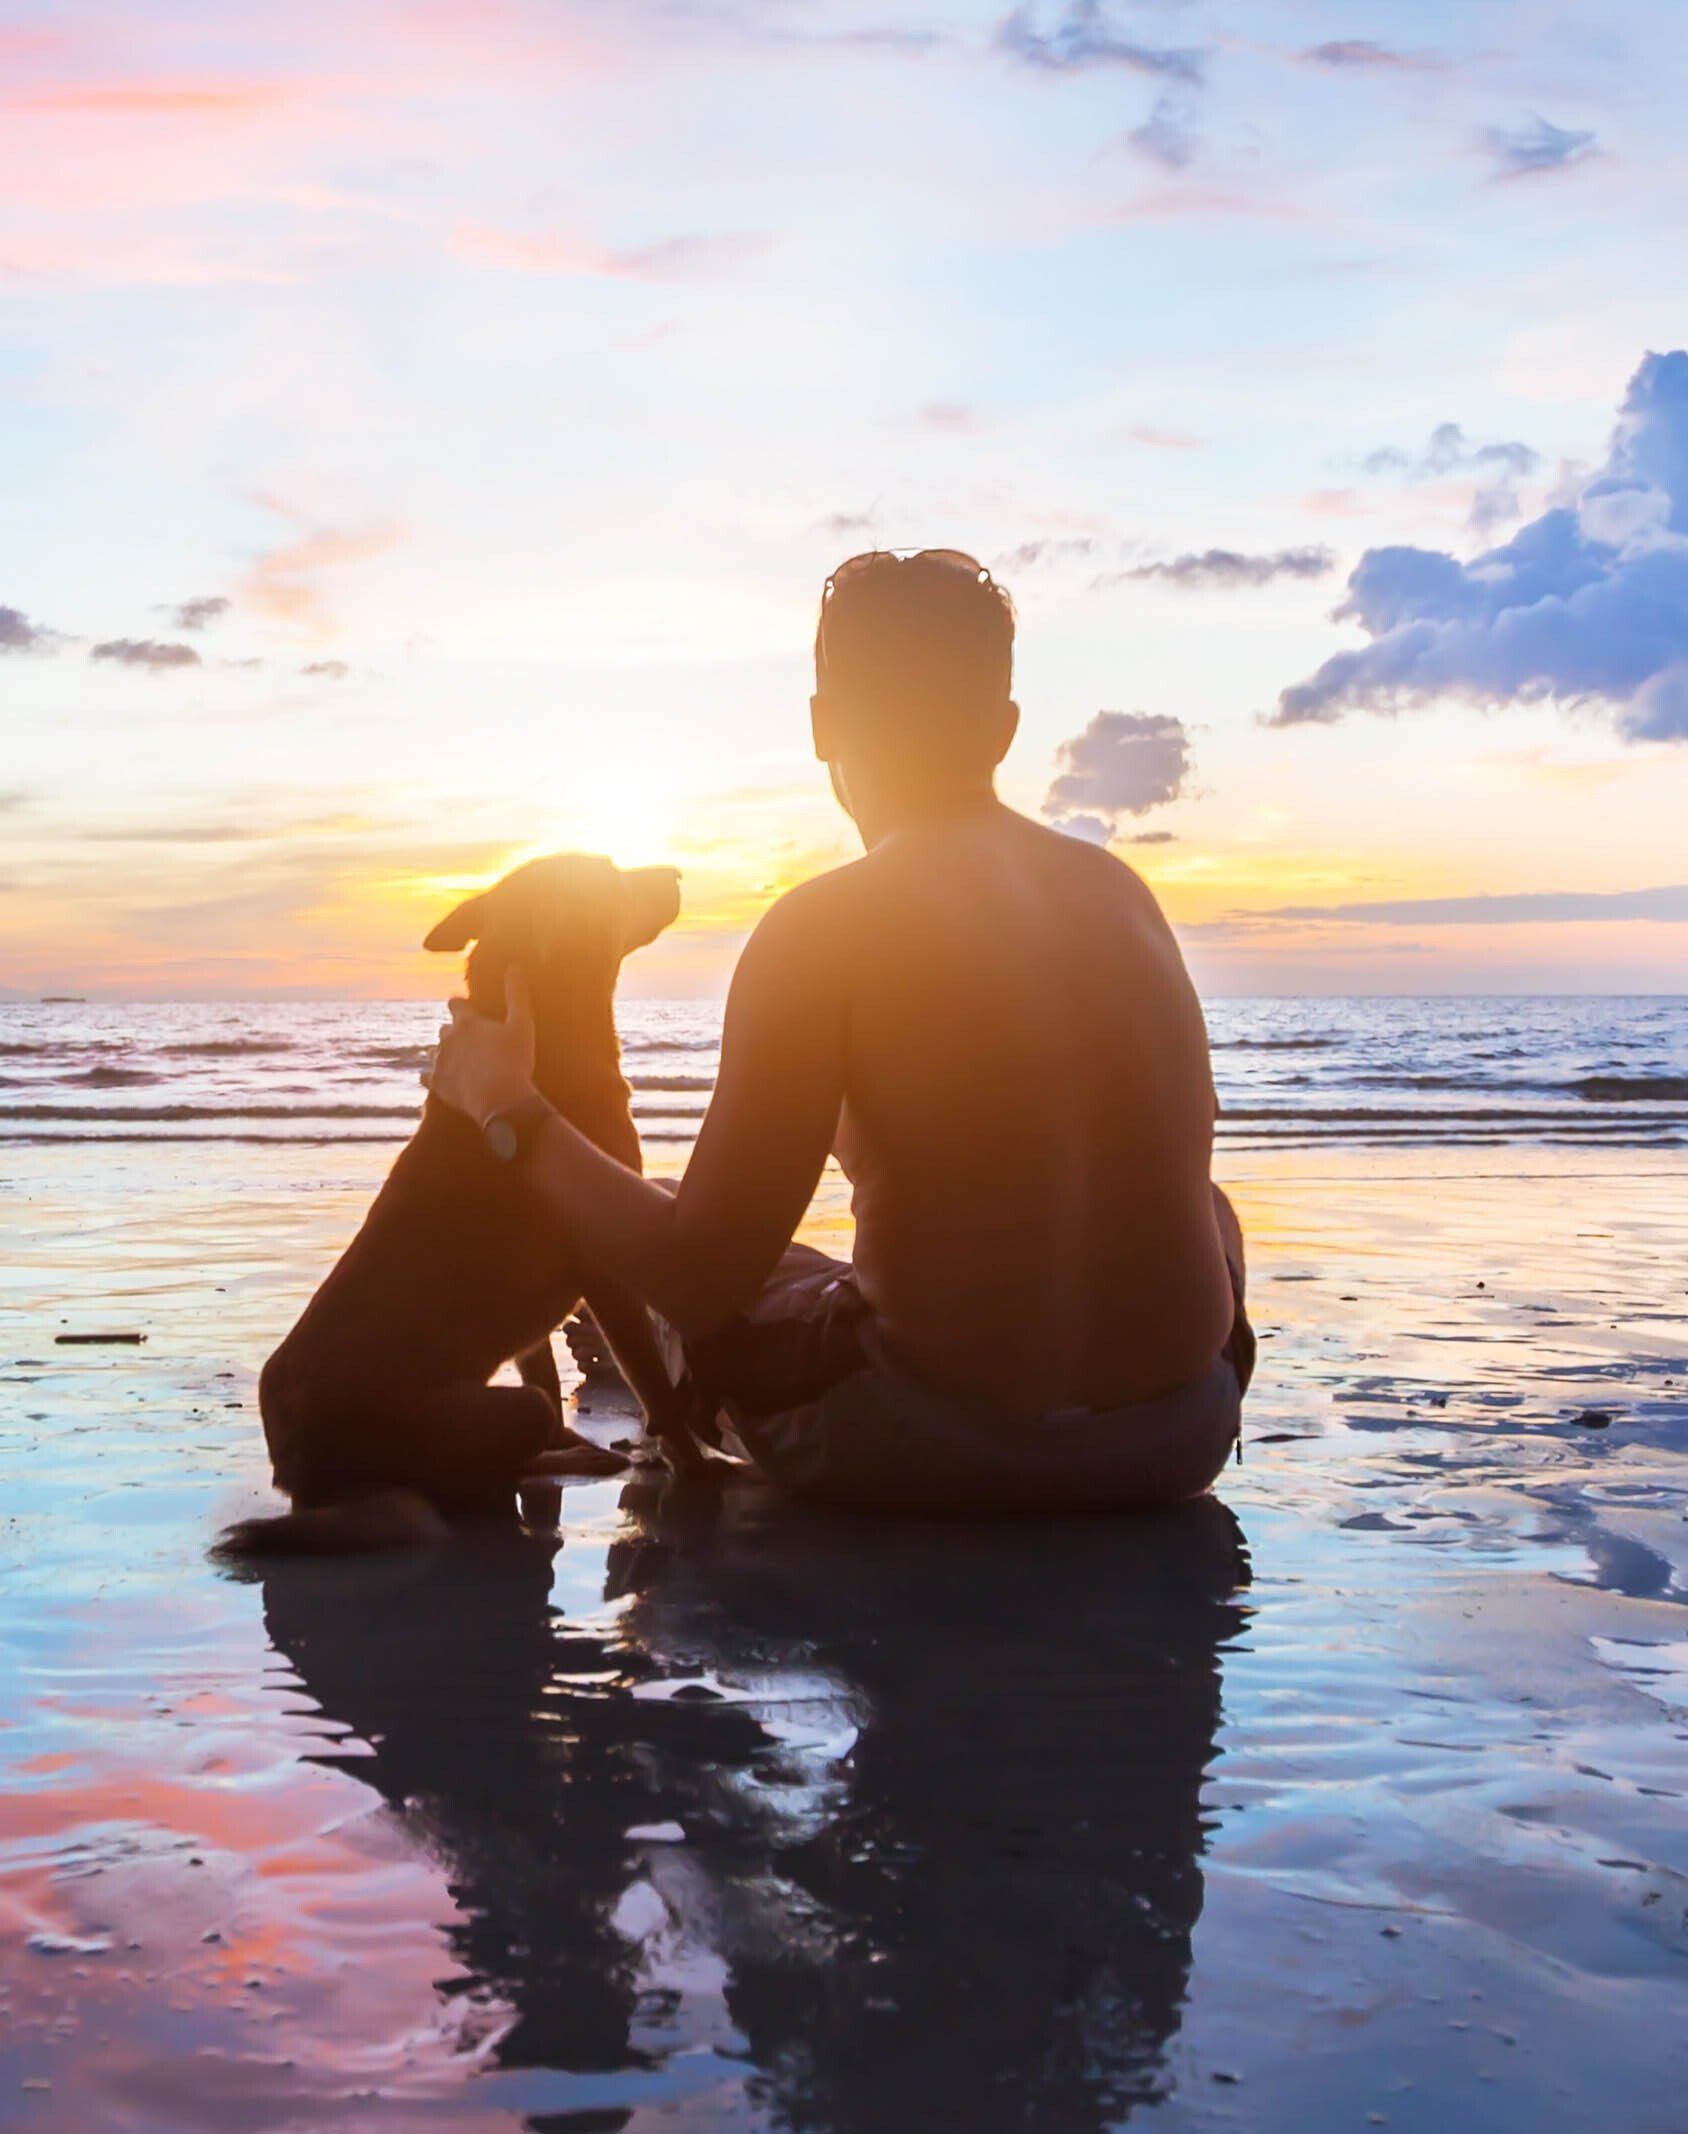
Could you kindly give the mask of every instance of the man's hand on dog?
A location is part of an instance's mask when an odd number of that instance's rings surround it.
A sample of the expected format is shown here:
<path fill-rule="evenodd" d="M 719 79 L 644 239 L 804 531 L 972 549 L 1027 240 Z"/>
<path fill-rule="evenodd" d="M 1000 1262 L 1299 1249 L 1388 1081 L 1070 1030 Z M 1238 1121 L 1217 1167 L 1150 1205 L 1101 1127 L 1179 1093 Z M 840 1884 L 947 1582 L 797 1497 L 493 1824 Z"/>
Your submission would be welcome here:
<path fill-rule="evenodd" d="M 511 965 L 505 979 L 506 1015 L 502 1023 L 479 1014 L 465 998 L 453 998 L 448 1004 L 451 1021 L 440 1026 L 438 1047 L 432 1066 L 420 1078 L 432 1093 L 479 1124 L 532 1093 L 536 1027 L 525 973 Z"/>

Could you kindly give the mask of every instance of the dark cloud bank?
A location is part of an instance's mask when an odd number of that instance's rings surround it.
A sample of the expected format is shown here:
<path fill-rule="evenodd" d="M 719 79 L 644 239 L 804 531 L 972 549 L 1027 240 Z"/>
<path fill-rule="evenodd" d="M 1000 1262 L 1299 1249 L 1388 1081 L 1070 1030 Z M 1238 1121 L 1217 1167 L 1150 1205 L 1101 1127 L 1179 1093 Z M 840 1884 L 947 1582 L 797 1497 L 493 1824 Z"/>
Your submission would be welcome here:
<path fill-rule="evenodd" d="M 116 639 L 96 643 L 91 649 L 89 659 L 98 662 L 109 662 L 156 672 L 202 665 L 199 653 L 191 646 L 155 640 Z"/>
<path fill-rule="evenodd" d="M 1254 919 L 1339 921 L 1355 923 L 1473 925 L 1622 921 L 1688 922 L 1688 885 L 1665 885 L 1624 891 L 1548 891 L 1474 895 L 1445 898 L 1358 901 L 1327 906 L 1287 905 L 1233 917 Z"/>
<path fill-rule="evenodd" d="M 1630 382 L 1605 461 L 1570 502 L 1545 511 L 1507 542 L 1463 563 L 1448 553 L 1404 546 L 1368 550 L 1361 558 L 1334 619 L 1357 622 L 1371 642 L 1332 656 L 1308 680 L 1284 690 L 1269 724 L 1330 723 L 1353 711 L 1392 713 L 1444 696 L 1490 705 L 1547 698 L 1608 704 L 1622 736 L 1633 741 L 1688 738 L 1688 351 L 1647 355 Z"/>
<path fill-rule="evenodd" d="M 1056 774 L 1043 804 L 1043 812 L 1060 830 L 1104 845 L 1117 833 L 1123 818 L 1137 816 L 1180 797 L 1192 768 L 1188 733 L 1182 721 L 1171 715 L 1102 711 L 1079 734 L 1062 743 L 1057 751 Z"/>
<path fill-rule="evenodd" d="M 1385 46 L 1371 39 L 1349 38 L 1327 41 L 1303 51 L 1299 56 L 1304 63 L 1335 70 L 1386 70 L 1412 72 L 1437 72 L 1445 69 L 1447 62 L 1439 53 L 1425 51 L 1411 51 Z"/>
<path fill-rule="evenodd" d="M 230 602 L 226 596 L 201 596 L 186 600 L 168 610 L 174 627 L 189 632 L 201 631 L 220 620 L 229 610 Z"/>
<path fill-rule="evenodd" d="M 1260 586 L 1281 578 L 1310 579 L 1328 574 L 1337 559 L 1328 548 L 1307 545 L 1258 555 L 1216 548 L 1130 568 L 1098 582 L 1160 581 L 1185 589 L 1229 589 Z"/>
<path fill-rule="evenodd" d="M 52 634 L 33 624 L 23 612 L 10 606 L 0 606 L 0 654 L 11 652 L 27 652 L 45 649 L 51 641 Z"/>

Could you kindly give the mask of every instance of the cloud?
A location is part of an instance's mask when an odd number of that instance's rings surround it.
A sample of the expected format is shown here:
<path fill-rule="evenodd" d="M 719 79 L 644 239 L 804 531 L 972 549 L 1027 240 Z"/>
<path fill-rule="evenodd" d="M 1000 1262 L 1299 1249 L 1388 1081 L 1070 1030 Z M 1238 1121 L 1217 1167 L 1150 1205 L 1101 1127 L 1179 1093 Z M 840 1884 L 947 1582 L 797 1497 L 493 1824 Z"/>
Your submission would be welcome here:
<path fill-rule="evenodd" d="M 245 825 L 210 823 L 195 825 L 161 824 L 87 829 L 77 833 L 82 842 L 127 844 L 198 845 L 253 841 L 267 838 L 275 833 L 264 828 Z"/>
<path fill-rule="evenodd" d="M 34 795 L 25 788 L 14 788 L 0 789 L 0 814 L 15 813 L 33 805 Z"/>
<path fill-rule="evenodd" d="M 1180 798 L 1192 768 L 1188 732 L 1181 720 L 1172 715 L 1100 711 L 1082 732 L 1062 742 L 1056 751 L 1056 774 L 1043 801 L 1043 813 L 1058 829 L 1093 842 L 1105 845 L 1120 827 L 1121 818 L 1140 815 Z"/>
<path fill-rule="evenodd" d="M 244 600 L 267 616 L 294 623 L 320 619 L 322 592 L 317 580 L 326 572 L 384 554 L 401 540 L 401 528 L 390 523 L 355 531 L 324 529 L 304 532 L 258 558 L 242 587 Z M 286 516 L 295 517 L 286 505 L 267 497 L 258 499 Z"/>
<path fill-rule="evenodd" d="M 1176 833 L 1164 830 L 1156 830 L 1135 833 L 1126 841 L 1133 846 L 1150 846 L 1166 844 L 1177 841 Z"/>
<path fill-rule="evenodd" d="M 932 28 L 887 25 L 829 29 L 801 30 L 790 26 L 758 26 L 752 34 L 761 42 L 881 51 L 910 58 L 923 58 L 947 46 L 952 41 L 946 32 Z"/>
<path fill-rule="evenodd" d="M 1346 519 L 1374 516 L 1378 506 L 1358 490 L 1350 489 L 1319 489 L 1306 492 L 1298 500 L 1301 509 L 1315 516 Z"/>
<path fill-rule="evenodd" d="M 1513 129 L 1489 126 L 1479 136 L 1479 146 L 1496 160 L 1491 182 L 1500 182 L 1568 170 L 1598 155 L 1594 131 L 1562 128 L 1535 114 L 1525 124 Z"/>
<path fill-rule="evenodd" d="M 55 113 L 84 113 L 177 120 L 186 117 L 226 117 L 237 121 L 291 100 L 296 93 L 289 84 L 275 81 L 203 78 L 120 82 L 59 90 L 18 99 L 18 109 Z"/>
<path fill-rule="evenodd" d="M 1502 441 L 1475 445 L 1468 441 L 1460 424 L 1447 422 L 1437 425 L 1422 452 L 1410 453 L 1388 446 L 1366 456 L 1361 464 L 1372 473 L 1399 471 L 1414 479 L 1427 479 L 1463 471 L 1478 471 L 1490 468 L 1525 477 L 1540 465 L 1540 454 L 1522 441 Z"/>
<path fill-rule="evenodd" d="M 153 640 L 115 639 L 96 643 L 91 649 L 89 659 L 159 671 L 202 665 L 199 653 L 191 646 Z"/>
<path fill-rule="evenodd" d="M 1002 20 L 995 36 L 998 48 L 1030 67 L 1067 74 L 1098 67 L 1119 67 L 1150 76 L 1198 84 L 1204 79 L 1206 52 L 1198 48 L 1150 46 L 1133 39 L 1115 26 L 1105 0 L 1068 0 L 1056 10 L 1021 4 Z"/>
<path fill-rule="evenodd" d="M 1229 915 L 1233 918 L 1334 921 L 1356 923 L 1456 925 L 1632 921 L 1688 923 L 1688 885 L 1667 885 L 1620 891 L 1551 891 L 1340 903 L 1331 906 L 1291 905 Z"/>
<path fill-rule="evenodd" d="M 1251 554 L 1217 548 L 1137 566 L 1095 580 L 1098 588 L 1126 580 L 1166 582 L 1184 589 L 1229 589 L 1260 586 L 1280 578 L 1309 579 L 1325 575 L 1335 564 L 1334 552 L 1319 546 L 1306 546 L 1262 554 Z"/>
<path fill-rule="evenodd" d="M 1172 184 L 1133 199 L 1118 208 L 1116 218 L 1123 222 L 1155 222 L 1202 218 L 1245 218 L 1297 224 L 1307 220 L 1307 211 L 1296 203 L 1237 185 Z"/>
<path fill-rule="evenodd" d="M 999 573 L 1086 558 L 1093 555 L 1099 544 L 1093 536 L 1067 536 L 1038 538 L 1025 542 L 993 559 L 992 570 Z"/>
<path fill-rule="evenodd" d="M 327 659 L 305 663 L 299 670 L 302 676 L 338 681 L 347 677 L 351 671 L 349 664 L 337 659 Z"/>
<path fill-rule="evenodd" d="M 1302 62 L 1334 70 L 1387 70 L 1421 72 L 1443 71 L 1448 63 L 1441 55 L 1426 51 L 1410 52 L 1388 47 L 1368 39 L 1342 39 L 1328 41 L 1302 51 L 1298 56 Z"/>
<path fill-rule="evenodd" d="M 980 417 L 975 409 L 963 403 L 945 402 L 932 402 L 919 407 L 918 418 L 923 426 L 942 431 L 965 433 L 974 432 L 982 426 Z"/>
<path fill-rule="evenodd" d="M 1387 446 L 1366 455 L 1361 464 L 1370 474 L 1397 472 L 1416 482 L 1465 473 L 1487 477 L 1473 493 L 1468 521 L 1471 531 L 1481 536 L 1520 515 L 1522 505 L 1515 483 L 1538 469 L 1541 456 L 1525 442 L 1513 440 L 1476 444 L 1468 441 L 1460 424 L 1446 421 L 1435 428 L 1422 452 L 1410 452 Z"/>
<path fill-rule="evenodd" d="M 1136 426 L 1128 429 L 1126 434 L 1132 441 L 1151 448 L 1181 451 L 1205 450 L 1207 440 L 1191 433 L 1176 431 L 1150 426 Z"/>
<path fill-rule="evenodd" d="M 464 222 L 452 232 L 451 249 L 457 257 L 478 265 L 525 273 L 639 280 L 681 279 L 729 269 L 767 249 L 770 239 L 762 233 L 681 234 L 633 247 L 615 249 L 565 234 L 512 232 L 485 224 Z"/>
<path fill-rule="evenodd" d="M 1194 128 L 1194 110 L 1189 98 L 1165 91 L 1158 96 L 1148 119 L 1126 134 L 1126 142 L 1138 155 L 1167 171 L 1180 172 L 1188 168 L 1195 159 L 1199 144 Z"/>
<path fill-rule="evenodd" d="M 173 626 L 181 630 L 192 632 L 202 631 L 222 618 L 230 608 L 230 601 L 225 596 L 200 596 L 182 602 L 167 610 Z"/>
<path fill-rule="evenodd" d="M 23 612 L 13 607 L 0 605 L 0 654 L 45 650 L 50 645 L 53 634 L 32 623 Z"/>
<path fill-rule="evenodd" d="M 1688 738 L 1688 351 L 1646 355 L 1629 384 L 1605 462 L 1570 500 L 1529 521 L 1510 541 L 1462 563 L 1448 553 L 1404 546 L 1366 550 L 1334 619 L 1356 621 L 1372 642 L 1331 656 L 1310 679 L 1282 691 L 1270 725 L 1329 723 L 1354 710 L 1391 713 L 1443 696 L 1488 706 L 1545 699 L 1602 702 L 1614 708 L 1619 731 L 1630 740 Z"/>

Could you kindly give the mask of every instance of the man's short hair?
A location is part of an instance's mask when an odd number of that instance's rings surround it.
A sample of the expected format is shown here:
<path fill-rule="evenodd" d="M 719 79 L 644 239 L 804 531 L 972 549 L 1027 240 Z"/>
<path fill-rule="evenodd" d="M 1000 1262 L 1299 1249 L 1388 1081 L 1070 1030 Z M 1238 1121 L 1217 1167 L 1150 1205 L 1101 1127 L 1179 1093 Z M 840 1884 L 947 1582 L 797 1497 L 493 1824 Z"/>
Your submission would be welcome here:
<path fill-rule="evenodd" d="M 964 752 L 971 737 L 996 733 L 989 716 L 1011 695 L 1015 621 L 1011 599 L 976 558 L 951 549 L 914 552 L 877 551 L 851 558 L 831 573 L 823 593 L 815 644 L 817 687 L 833 698 L 864 741 L 891 741 L 902 753 L 948 757 Z"/>

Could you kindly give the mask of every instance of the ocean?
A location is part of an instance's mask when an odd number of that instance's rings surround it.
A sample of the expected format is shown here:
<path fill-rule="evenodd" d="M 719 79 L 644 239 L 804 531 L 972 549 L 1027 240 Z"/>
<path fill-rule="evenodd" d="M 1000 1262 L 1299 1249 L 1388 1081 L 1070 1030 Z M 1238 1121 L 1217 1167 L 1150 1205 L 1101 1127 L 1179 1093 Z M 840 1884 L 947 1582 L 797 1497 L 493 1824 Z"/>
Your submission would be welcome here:
<path fill-rule="evenodd" d="M 1222 1147 L 1536 1144 L 1680 1147 L 1688 1133 L 1688 997 L 1229 998 L 1208 1004 Z M 432 1002 L 0 1003 L 0 1142 L 398 1142 L 409 1135 L 419 1108 L 418 1072 L 429 1057 L 441 1010 Z M 628 1001 L 620 1007 L 625 1065 L 644 1137 L 676 1163 L 694 1136 L 717 1072 L 721 1009 L 715 1001 Z"/>

